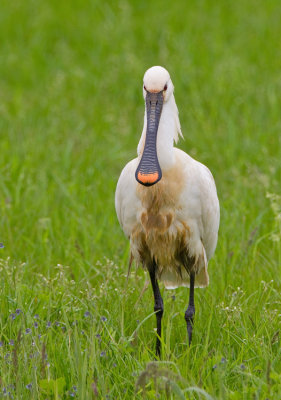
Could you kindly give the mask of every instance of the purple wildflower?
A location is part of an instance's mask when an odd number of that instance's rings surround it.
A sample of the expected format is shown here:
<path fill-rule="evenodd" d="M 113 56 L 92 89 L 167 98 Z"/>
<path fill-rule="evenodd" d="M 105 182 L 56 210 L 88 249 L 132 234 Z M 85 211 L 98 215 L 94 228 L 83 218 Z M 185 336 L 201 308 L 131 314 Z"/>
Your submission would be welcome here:
<path fill-rule="evenodd" d="M 15 343 L 13 339 L 11 339 L 9 343 L 12 347 Z"/>
<path fill-rule="evenodd" d="M 100 357 L 102 357 L 106 356 L 106 351 L 102 351 L 100 354 Z"/>
<path fill-rule="evenodd" d="M 16 315 L 20 315 L 22 312 L 22 310 L 20 309 L 16 309 L 16 312 L 15 310 Z"/>
<path fill-rule="evenodd" d="M 15 313 L 12 313 L 11 312 L 10 317 L 13 321 L 16 317 L 16 314 Z"/>
<path fill-rule="evenodd" d="M 86 318 L 90 316 L 91 315 L 89 311 L 87 311 L 84 313 L 84 317 L 86 317 Z"/>
<path fill-rule="evenodd" d="M 51 322 L 49 320 L 46 325 L 47 328 L 50 328 L 51 326 Z"/>
<path fill-rule="evenodd" d="M 25 334 L 27 334 L 31 333 L 31 329 L 29 328 L 28 327 L 25 331 Z"/>
<path fill-rule="evenodd" d="M 38 313 L 37 315 L 36 313 L 34 316 L 34 319 L 38 319 L 39 317 Z"/>
<path fill-rule="evenodd" d="M 1 241 L 0 246 L 0 248 L 4 248 L 4 245 Z"/>
<path fill-rule="evenodd" d="M 26 385 L 26 388 L 30 390 L 32 389 L 32 383 L 30 383 Z"/>
<path fill-rule="evenodd" d="M 39 326 L 37 321 L 35 321 L 33 325 L 34 325 L 35 328 L 39 328 L 37 327 Z"/>
<path fill-rule="evenodd" d="M 104 323 L 105 322 L 107 321 L 107 318 L 104 316 L 102 316 L 101 319 Z"/>

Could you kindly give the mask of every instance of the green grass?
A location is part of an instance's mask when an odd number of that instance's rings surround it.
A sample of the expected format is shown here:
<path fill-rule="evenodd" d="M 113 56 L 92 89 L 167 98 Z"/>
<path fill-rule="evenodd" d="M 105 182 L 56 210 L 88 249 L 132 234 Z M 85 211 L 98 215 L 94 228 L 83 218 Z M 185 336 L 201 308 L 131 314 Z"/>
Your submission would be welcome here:
<path fill-rule="evenodd" d="M 124 0 L 119 2 L 85 1 L 3 1 L 0 6 L 0 241 L 6 246 L 0 249 L 0 399 L 10 392 L 14 399 L 67 399 L 73 396 L 79 399 L 281 399 L 281 359 L 280 336 L 281 309 L 280 282 L 281 250 L 281 142 L 281 48 L 280 3 L 276 1 L 200 1 L 144 2 Z M 135 154 L 142 127 L 144 107 L 141 90 L 143 73 L 152 65 L 163 65 L 169 70 L 176 89 L 176 97 L 185 141 L 178 146 L 208 166 L 215 176 L 221 207 L 221 223 L 217 251 L 209 265 L 210 285 L 206 290 L 196 290 L 196 315 L 192 347 L 188 347 L 184 316 L 188 300 L 188 290 L 183 288 L 174 291 L 162 290 L 165 304 L 162 361 L 154 364 L 155 326 L 152 293 L 144 270 L 133 271 L 128 283 L 126 277 L 129 250 L 128 243 L 119 226 L 114 209 L 114 191 L 121 169 Z"/>

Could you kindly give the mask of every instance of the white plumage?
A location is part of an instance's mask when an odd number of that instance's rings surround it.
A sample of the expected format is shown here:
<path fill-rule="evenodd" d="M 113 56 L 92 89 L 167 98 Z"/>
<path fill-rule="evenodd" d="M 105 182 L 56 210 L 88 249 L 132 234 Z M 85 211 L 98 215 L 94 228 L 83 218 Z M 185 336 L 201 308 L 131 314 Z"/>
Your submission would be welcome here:
<path fill-rule="evenodd" d="M 177 108 L 173 92 L 174 87 L 167 71 L 161 67 L 152 67 L 144 75 L 144 98 L 150 93 L 156 93 L 163 91 L 164 101 L 157 134 L 157 141 L 156 145 L 159 164 L 162 171 L 162 179 L 153 186 L 145 186 L 136 181 L 135 173 L 143 153 L 147 131 L 147 114 L 145 110 L 144 126 L 138 148 L 138 157 L 129 162 L 123 170 L 118 181 L 115 198 L 115 203 L 117 215 L 124 232 L 130 241 L 131 253 L 135 260 L 146 267 L 154 260 L 157 265 L 156 276 L 163 281 L 167 288 L 175 288 L 179 286 L 189 286 L 189 275 L 191 270 L 195 270 L 195 286 L 203 287 L 209 284 L 207 265 L 216 248 L 219 224 L 219 204 L 214 180 L 208 168 L 182 151 L 174 147 L 181 132 Z"/>

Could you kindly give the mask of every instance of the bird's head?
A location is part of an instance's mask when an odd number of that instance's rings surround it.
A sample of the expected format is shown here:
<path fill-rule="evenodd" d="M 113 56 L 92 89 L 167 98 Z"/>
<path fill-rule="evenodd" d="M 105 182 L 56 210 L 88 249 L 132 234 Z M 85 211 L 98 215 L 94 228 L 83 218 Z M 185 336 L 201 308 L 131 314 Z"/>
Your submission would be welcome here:
<path fill-rule="evenodd" d="M 155 66 L 148 69 L 145 73 L 143 80 L 143 93 L 145 101 L 148 94 L 151 93 L 161 93 L 163 97 L 163 102 L 167 101 L 173 92 L 174 88 L 168 72 L 166 69 L 160 66 Z"/>
<path fill-rule="evenodd" d="M 156 143 L 158 128 L 163 106 L 164 103 L 168 101 L 173 92 L 174 88 L 168 72 L 166 69 L 160 66 L 154 66 L 147 70 L 145 73 L 143 81 L 143 93 L 146 105 L 147 125 L 146 138 L 141 160 L 135 173 L 136 179 L 141 185 L 150 186 L 156 184 L 162 177 L 162 173 L 157 156 Z"/>

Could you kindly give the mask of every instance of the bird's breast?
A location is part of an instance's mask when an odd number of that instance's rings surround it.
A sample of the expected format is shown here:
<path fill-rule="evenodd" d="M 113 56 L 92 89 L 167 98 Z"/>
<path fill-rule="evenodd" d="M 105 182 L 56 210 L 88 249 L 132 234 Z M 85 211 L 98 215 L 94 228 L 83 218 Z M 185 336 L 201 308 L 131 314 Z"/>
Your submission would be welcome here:
<path fill-rule="evenodd" d="M 184 181 L 183 169 L 179 161 L 173 167 L 167 171 L 163 171 L 162 179 L 155 185 L 148 187 L 141 185 L 137 185 L 137 195 L 140 200 L 141 204 L 140 221 L 143 228 L 146 233 L 152 230 L 158 231 L 162 233 L 169 229 L 174 220 L 177 213 L 180 209 L 180 195 L 183 189 Z"/>
<path fill-rule="evenodd" d="M 161 212 L 149 212 L 149 210 L 147 210 L 142 212 L 141 217 L 141 226 L 142 224 L 144 230 L 147 234 L 152 231 L 152 230 L 157 231 L 162 234 L 168 230 L 172 223 L 174 218 L 174 214 L 171 212 L 173 211 L 160 213 Z"/>
<path fill-rule="evenodd" d="M 185 181 L 184 176 L 184 167 L 181 162 L 179 158 L 175 159 L 177 161 L 173 167 L 167 170 L 162 170 L 162 178 L 159 182 L 152 186 L 148 187 L 139 184 L 137 187 L 136 193 L 141 202 L 143 207 L 148 210 L 158 211 L 162 208 L 171 207 L 175 210 L 178 205 L 179 198 L 184 186 Z"/>
<path fill-rule="evenodd" d="M 141 208 L 139 211 L 136 224 L 131 235 L 131 244 L 134 250 L 133 252 L 136 259 L 139 255 L 142 260 L 152 256 L 162 262 L 170 262 L 175 256 L 175 254 L 185 240 L 188 233 L 188 228 L 179 216 L 181 211 L 180 199 L 184 184 L 184 178 L 182 169 L 177 165 L 168 171 L 164 171 L 162 178 L 158 183 L 150 187 L 138 185 L 137 190 L 137 195 L 141 204 Z"/>

